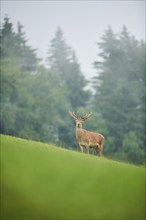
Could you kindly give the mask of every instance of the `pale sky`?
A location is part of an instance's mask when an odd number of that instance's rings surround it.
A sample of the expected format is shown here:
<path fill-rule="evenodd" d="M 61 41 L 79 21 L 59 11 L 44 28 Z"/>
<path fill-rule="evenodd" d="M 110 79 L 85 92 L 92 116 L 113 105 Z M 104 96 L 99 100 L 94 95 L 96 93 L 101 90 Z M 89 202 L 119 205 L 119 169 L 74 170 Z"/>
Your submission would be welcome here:
<path fill-rule="evenodd" d="M 110 25 L 115 33 L 119 33 L 125 24 L 129 32 L 139 40 L 145 40 L 145 0 L 125 0 L 121 1 L 109 0 L 105 1 L 101 0 L 75 1 L 61 1 L 34 0 L 30 1 L 26 0 L 25 1 L 21 0 L 17 1 L 11 0 L 1 0 L 1 22 L 3 22 L 3 18 L 6 13 L 9 16 L 15 29 L 18 21 L 23 25 L 28 40 L 28 44 L 34 48 L 37 48 L 37 55 L 44 60 L 46 59 L 48 47 L 52 38 L 53 38 L 58 26 L 60 26 L 63 31 L 66 43 L 74 49 L 81 67 L 81 69 L 87 78 L 94 76 L 96 72 L 93 68 L 92 64 L 98 57 L 99 50 L 95 42 L 99 42 L 101 37 Z"/>

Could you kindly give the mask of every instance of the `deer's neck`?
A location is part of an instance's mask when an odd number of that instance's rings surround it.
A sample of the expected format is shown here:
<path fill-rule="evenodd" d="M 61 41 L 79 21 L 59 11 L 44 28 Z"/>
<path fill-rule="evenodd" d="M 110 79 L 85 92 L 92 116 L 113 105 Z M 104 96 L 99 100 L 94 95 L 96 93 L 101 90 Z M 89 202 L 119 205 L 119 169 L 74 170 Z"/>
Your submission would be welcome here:
<path fill-rule="evenodd" d="M 80 128 L 76 128 L 76 138 L 77 140 L 80 139 L 80 138 L 82 134 L 82 130 L 84 129 Z"/>

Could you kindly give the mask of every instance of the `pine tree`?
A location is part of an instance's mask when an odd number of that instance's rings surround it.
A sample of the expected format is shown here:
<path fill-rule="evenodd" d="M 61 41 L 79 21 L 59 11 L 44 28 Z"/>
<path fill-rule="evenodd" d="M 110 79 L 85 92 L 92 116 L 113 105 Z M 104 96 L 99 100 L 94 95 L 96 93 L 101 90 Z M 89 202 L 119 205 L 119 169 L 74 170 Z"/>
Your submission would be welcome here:
<path fill-rule="evenodd" d="M 31 47 L 27 46 L 27 42 L 24 38 L 24 33 L 21 32 L 21 24 L 18 25 L 19 29 L 18 33 L 14 32 L 12 23 L 11 23 L 9 18 L 5 16 L 3 25 L 0 31 L 1 42 L 0 46 L 1 58 L 0 74 L 1 83 L 1 87 L 0 96 L 2 109 L 1 110 L 1 132 L 13 135 L 21 136 L 22 130 L 26 130 L 27 126 L 27 133 L 31 136 L 30 134 L 33 130 L 31 121 L 33 121 L 32 107 L 34 100 L 31 93 L 30 94 L 31 83 L 34 79 L 34 69 L 37 69 L 38 61 L 34 52 L 32 53 Z"/>
<path fill-rule="evenodd" d="M 4 18 L 4 22 L 0 31 L 0 36 L 1 40 L 0 47 L 0 53 L 2 58 L 6 57 L 12 59 L 15 57 L 16 63 L 19 67 L 26 71 L 31 72 L 37 71 L 36 70 L 36 68 L 38 64 L 39 60 L 36 55 L 36 49 L 33 49 L 29 46 L 25 36 L 25 33 L 22 31 L 23 27 L 18 21 L 17 28 L 17 32 L 15 33 L 13 29 L 13 25 L 10 21 L 10 20 L 7 16 Z"/>
<path fill-rule="evenodd" d="M 64 38 L 63 33 L 60 27 L 59 26 L 55 34 L 55 38 L 53 40 L 52 38 L 51 44 L 48 51 L 48 56 L 47 60 L 50 68 L 53 69 L 51 68 L 55 69 L 55 71 L 59 72 L 59 73 L 62 77 L 64 74 L 65 65 L 70 61 L 70 56 L 71 48 L 67 46 L 67 45 Z"/>
<path fill-rule="evenodd" d="M 86 88 L 87 82 L 83 74 L 82 73 L 74 51 L 66 44 L 63 34 L 62 29 L 58 28 L 55 35 L 54 39 L 51 42 L 51 44 L 48 51 L 48 62 L 50 69 L 57 72 L 60 77 L 60 82 L 61 82 L 65 83 L 68 89 L 68 96 L 72 107 L 75 111 L 78 107 L 85 106 L 89 99 L 89 95 L 90 95 L 89 91 L 85 91 L 85 86 Z"/>
<path fill-rule="evenodd" d="M 94 106 L 95 110 L 100 112 L 105 120 L 107 124 L 108 131 L 107 146 L 109 152 L 114 153 L 122 151 L 123 140 L 126 134 L 130 132 L 136 132 L 137 138 L 139 144 L 139 148 L 143 149 L 144 154 L 145 134 L 144 121 L 144 93 L 145 89 L 144 82 L 145 69 L 144 64 L 144 51 L 145 47 L 142 43 L 137 41 L 134 37 L 130 35 L 124 26 L 122 32 L 118 35 L 113 33 L 112 29 L 110 28 L 107 30 L 102 38 L 102 42 L 98 44 L 101 49 L 100 58 L 101 56 L 100 62 L 96 61 L 94 65 L 98 72 L 95 81 L 95 85 L 96 93 L 94 99 Z M 110 141 L 111 137 L 113 140 L 114 146 L 108 147 L 108 139 L 110 145 Z M 129 160 L 133 160 L 131 157 Z"/>
<path fill-rule="evenodd" d="M 10 19 L 6 16 L 4 19 L 4 22 L 1 29 L 0 30 L 0 53 L 1 57 L 13 57 L 13 56 L 15 53 L 16 40 L 15 39 L 15 34 L 13 30 L 13 26 L 11 22 L 10 23 Z"/>
<path fill-rule="evenodd" d="M 25 34 L 23 31 L 23 26 L 22 26 L 19 21 L 17 24 L 16 42 L 16 54 L 18 58 L 18 62 L 21 68 L 24 68 L 22 69 L 29 72 L 33 72 L 36 71 L 37 66 L 40 60 L 40 59 L 37 58 L 36 53 L 36 49 L 32 49 L 28 44 L 28 40 L 27 42 Z"/>

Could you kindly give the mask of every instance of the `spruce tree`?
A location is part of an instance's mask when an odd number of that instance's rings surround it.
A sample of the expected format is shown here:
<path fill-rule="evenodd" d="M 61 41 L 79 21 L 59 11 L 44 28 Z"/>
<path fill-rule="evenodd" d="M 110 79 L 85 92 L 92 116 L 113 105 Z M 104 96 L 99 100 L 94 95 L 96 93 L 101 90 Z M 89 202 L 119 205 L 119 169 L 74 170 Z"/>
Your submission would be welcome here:
<path fill-rule="evenodd" d="M 67 87 L 68 93 L 68 97 L 71 104 L 72 108 L 74 111 L 78 108 L 82 106 L 85 106 L 89 99 L 89 91 L 85 91 L 85 88 L 87 84 L 87 82 L 85 78 L 80 69 L 80 66 L 77 60 L 75 53 L 72 49 L 72 48 L 67 45 L 62 32 L 61 28 L 58 28 L 52 41 L 48 51 L 48 59 L 47 57 L 48 64 L 50 69 L 57 72 L 60 77 L 60 83 L 64 83 Z"/>
<path fill-rule="evenodd" d="M 37 58 L 36 53 L 36 49 L 32 49 L 28 44 L 28 41 L 26 40 L 25 33 L 22 31 L 23 27 L 18 21 L 17 28 L 17 32 L 14 32 L 13 27 L 13 25 L 8 17 L 7 16 L 4 18 L 4 22 L 1 29 L 0 30 L 0 53 L 2 58 L 6 57 L 12 59 L 15 57 L 16 63 L 19 67 L 25 71 L 27 71 L 30 73 L 36 71 L 36 68 L 40 60 Z"/>
<path fill-rule="evenodd" d="M 100 61 L 97 60 L 94 65 L 97 71 L 97 75 L 94 83 L 96 92 L 93 105 L 95 110 L 101 113 L 107 124 L 108 131 L 107 144 L 108 152 L 114 154 L 122 152 L 123 141 L 126 135 L 130 132 L 136 133 L 136 139 L 138 142 L 138 147 L 142 150 L 144 155 L 145 135 L 145 128 L 144 122 L 145 118 L 144 103 L 145 85 L 144 81 L 145 75 L 145 66 L 144 55 L 145 47 L 144 43 L 138 41 L 132 36 L 130 34 L 125 26 L 124 26 L 122 31 L 118 34 L 114 34 L 110 26 L 103 36 L 102 41 L 98 44 L 101 50 L 100 57 Z M 111 137 L 113 140 L 113 144 L 111 147 L 109 146 Z M 129 160 L 133 161 L 133 158 L 129 156 Z M 141 163 L 143 159 L 141 156 Z"/>

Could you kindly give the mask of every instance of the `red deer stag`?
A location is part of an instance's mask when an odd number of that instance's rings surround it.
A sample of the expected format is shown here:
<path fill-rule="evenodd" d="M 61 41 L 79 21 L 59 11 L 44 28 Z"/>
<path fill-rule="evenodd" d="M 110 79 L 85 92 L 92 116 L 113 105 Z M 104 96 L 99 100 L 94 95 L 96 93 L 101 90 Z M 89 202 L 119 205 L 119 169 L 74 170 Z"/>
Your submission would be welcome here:
<path fill-rule="evenodd" d="M 76 121 L 76 139 L 80 147 L 81 152 L 83 152 L 83 146 L 85 146 L 88 153 L 89 153 L 89 148 L 95 148 L 99 156 L 102 156 L 103 147 L 104 141 L 104 136 L 98 133 L 88 131 L 84 129 L 82 129 L 82 123 L 86 120 L 92 116 L 92 113 L 88 114 L 82 114 L 82 116 L 80 119 L 78 115 L 73 112 L 69 111 L 70 116 L 74 118 Z"/>

